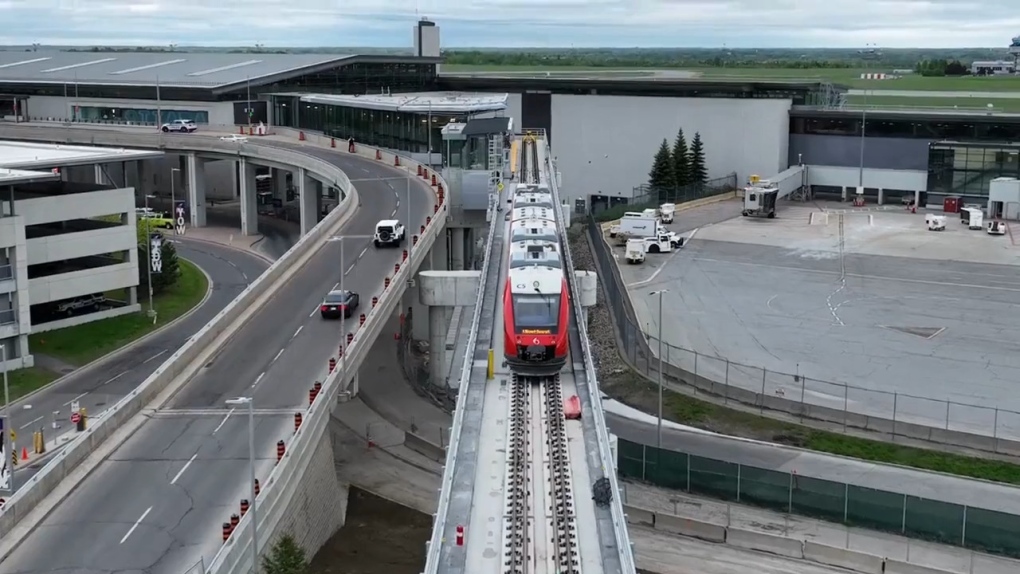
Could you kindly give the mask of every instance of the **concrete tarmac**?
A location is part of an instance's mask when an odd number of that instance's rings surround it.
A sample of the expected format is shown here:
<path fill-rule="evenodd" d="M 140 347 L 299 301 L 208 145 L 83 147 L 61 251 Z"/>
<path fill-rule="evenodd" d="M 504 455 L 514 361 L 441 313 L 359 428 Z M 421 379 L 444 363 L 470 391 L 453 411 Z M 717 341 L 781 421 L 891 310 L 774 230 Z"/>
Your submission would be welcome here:
<path fill-rule="evenodd" d="M 70 404 L 77 401 L 93 417 L 102 416 L 103 412 L 133 390 L 162 364 L 164 358 L 173 354 L 194 333 L 220 311 L 269 266 L 265 260 L 246 252 L 209 243 L 190 242 L 181 238 L 177 245 L 179 255 L 195 264 L 208 274 L 212 282 L 210 296 L 196 311 L 179 322 L 122 353 L 64 377 L 40 393 L 12 403 L 13 422 L 20 435 L 19 445 L 31 443 L 31 432 L 42 429 L 48 441 L 56 439 L 71 440 L 76 434 L 70 423 Z M 16 472 L 16 484 L 23 484 L 44 466 L 48 459 L 42 458 Z M 54 418 L 60 428 L 53 428 Z"/>
<path fill-rule="evenodd" d="M 342 331 L 340 322 L 320 319 L 317 306 L 326 292 L 340 282 L 340 242 L 332 242 L 321 248 L 203 369 L 131 438 L 89 476 L 0 567 L 0 574 L 37 572 L 100 573 L 135 571 L 151 574 L 180 574 L 203 559 L 208 563 L 221 545 L 220 527 L 247 492 L 247 420 L 243 413 L 230 413 L 222 402 L 231 397 L 254 395 L 256 409 L 288 408 L 259 415 L 255 445 L 260 457 L 258 476 L 265 477 L 275 458 L 275 441 L 291 436 L 293 421 L 289 409 L 304 409 L 310 384 L 325 377 L 327 357 L 335 356 Z M 400 250 L 375 250 L 368 238 L 345 241 L 345 288 L 361 292 L 366 306 L 400 257 Z M 357 184 L 361 202 L 359 214 L 343 231 L 347 235 L 370 236 L 378 219 L 389 218 L 403 199 L 386 181 L 364 181 Z M 356 179 L 400 176 L 404 173 L 368 160 L 327 150 L 300 147 L 335 164 Z M 411 184 L 412 228 L 431 211 L 430 192 L 418 182 Z"/>

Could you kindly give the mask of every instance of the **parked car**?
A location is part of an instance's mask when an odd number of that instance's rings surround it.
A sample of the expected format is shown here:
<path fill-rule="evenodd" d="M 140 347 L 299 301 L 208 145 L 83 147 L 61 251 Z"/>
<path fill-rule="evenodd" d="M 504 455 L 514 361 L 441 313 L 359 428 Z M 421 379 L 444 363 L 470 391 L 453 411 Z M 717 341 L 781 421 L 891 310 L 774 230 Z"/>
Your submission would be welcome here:
<path fill-rule="evenodd" d="M 166 123 L 161 126 L 161 131 L 167 132 L 191 133 L 197 131 L 197 126 L 194 121 L 181 119 Z"/>

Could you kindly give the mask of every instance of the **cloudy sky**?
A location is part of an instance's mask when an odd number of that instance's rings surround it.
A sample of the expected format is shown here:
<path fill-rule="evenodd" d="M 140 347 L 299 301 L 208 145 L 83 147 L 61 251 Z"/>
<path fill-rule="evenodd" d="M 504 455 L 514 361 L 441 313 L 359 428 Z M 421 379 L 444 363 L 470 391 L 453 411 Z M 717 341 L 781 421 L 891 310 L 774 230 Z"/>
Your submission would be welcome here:
<path fill-rule="evenodd" d="M 1015 0 L 0 0 L 0 44 L 137 44 L 310 46 L 409 46 L 416 14 L 431 18 L 441 26 L 444 47 L 525 47 L 858 47 L 872 44 L 884 47 L 1001 47 L 1020 32 L 1020 11 Z"/>

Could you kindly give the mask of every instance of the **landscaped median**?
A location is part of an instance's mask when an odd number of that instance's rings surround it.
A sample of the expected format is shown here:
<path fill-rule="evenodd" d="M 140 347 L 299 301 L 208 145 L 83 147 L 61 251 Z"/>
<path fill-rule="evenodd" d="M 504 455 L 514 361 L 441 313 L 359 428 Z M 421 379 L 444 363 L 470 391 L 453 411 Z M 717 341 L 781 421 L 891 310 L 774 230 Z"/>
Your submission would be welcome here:
<path fill-rule="evenodd" d="M 33 354 L 43 354 L 73 366 L 80 367 L 129 344 L 177 319 L 196 307 L 205 297 L 209 287 L 207 276 L 197 266 L 181 258 L 178 262 L 180 272 L 176 283 L 167 286 L 153 298 L 157 319 L 155 323 L 147 314 L 148 301 L 141 296 L 144 287 L 139 287 L 139 298 L 143 308 L 141 312 L 101 320 L 56 330 L 30 335 L 30 349 Z M 40 367 L 33 367 L 8 372 L 11 401 L 24 396 L 60 378 L 63 374 Z M 0 395 L 0 405 L 4 399 Z"/>

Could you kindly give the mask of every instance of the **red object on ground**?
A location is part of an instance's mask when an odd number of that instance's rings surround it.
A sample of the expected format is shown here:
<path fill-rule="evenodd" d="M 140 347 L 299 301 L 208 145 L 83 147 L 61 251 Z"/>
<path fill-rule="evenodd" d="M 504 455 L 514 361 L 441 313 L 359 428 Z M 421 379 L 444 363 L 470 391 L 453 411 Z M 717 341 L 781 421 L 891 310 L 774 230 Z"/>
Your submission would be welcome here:
<path fill-rule="evenodd" d="M 581 407 L 578 395 L 573 395 L 564 401 L 564 417 L 567 419 L 571 419 L 576 420 L 581 418 Z"/>

